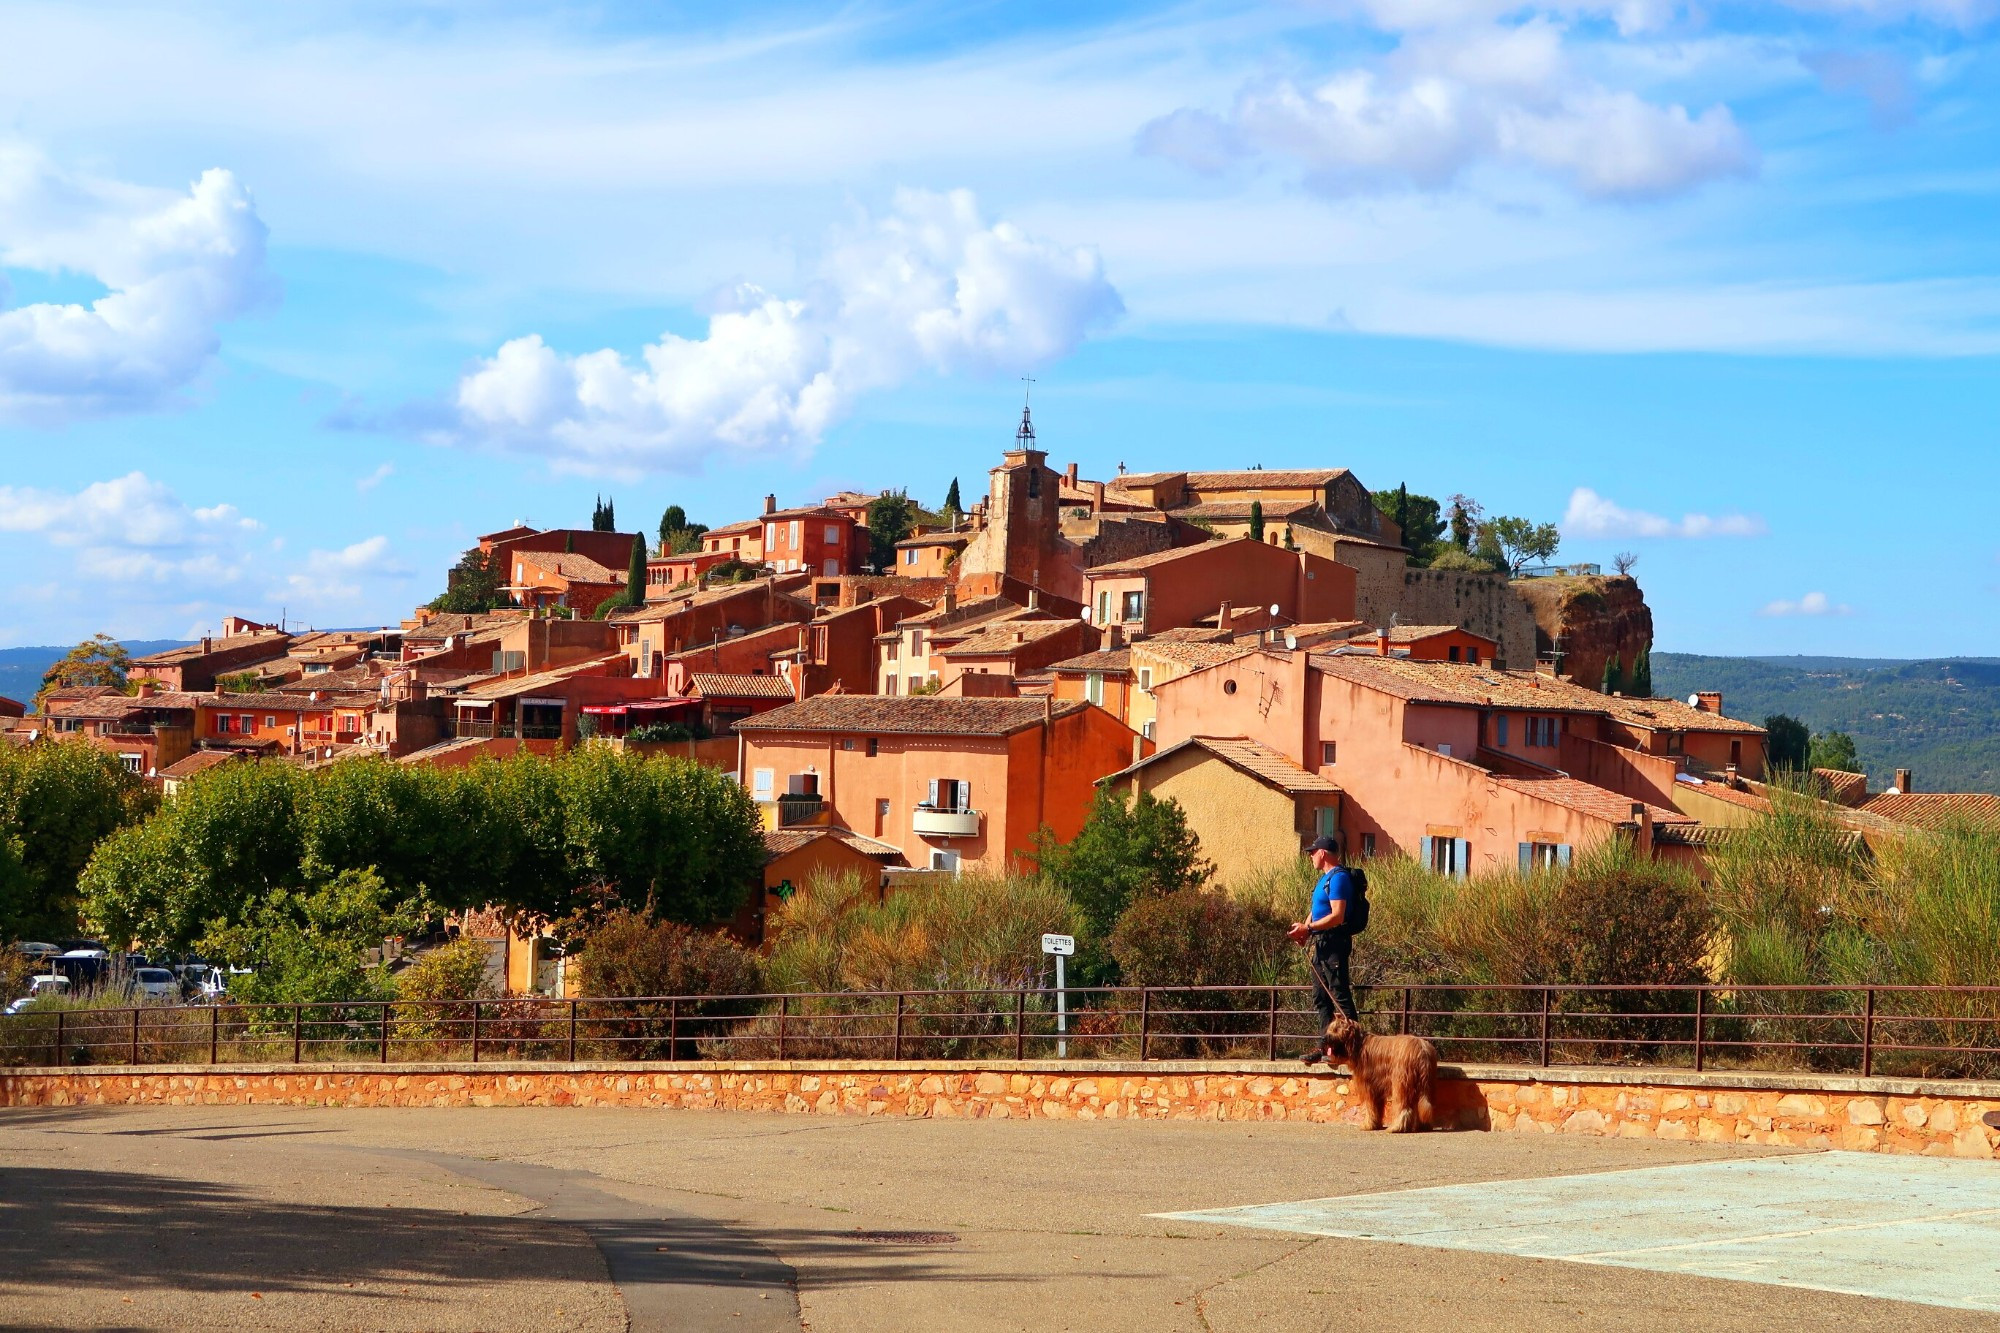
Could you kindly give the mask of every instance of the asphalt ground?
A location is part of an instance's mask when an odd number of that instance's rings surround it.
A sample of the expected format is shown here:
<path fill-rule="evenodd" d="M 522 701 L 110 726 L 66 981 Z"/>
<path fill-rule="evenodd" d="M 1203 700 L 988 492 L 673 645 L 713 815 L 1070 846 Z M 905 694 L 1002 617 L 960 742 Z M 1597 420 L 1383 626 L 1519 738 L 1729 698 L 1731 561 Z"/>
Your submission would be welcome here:
<path fill-rule="evenodd" d="M 1548 1181 L 1582 1199 L 1600 1194 L 1590 1176 L 1679 1165 L 1740 1163 L 1762 1153 L 1697 1144 L 1487 1133 L 1371 1134 L 1345 1127 L 1280 1123 L 931 1121 L 613 1109 L 356 1110 L 218 1107 L 0 1110 L 0 1322 L 8 1327 L 484 1329 L 899 1329 L 1290 1330 L 1403 1328 L 2000 1329 L 2000 1315 L 1674 1271 L 1162 1216 L 1370 1196 L 1454 1186 L 1504 1213 L 1512 1182 Z M 1586 1232 L 1603 1224 L 1585 1211 L 1575 1225 Z"/>

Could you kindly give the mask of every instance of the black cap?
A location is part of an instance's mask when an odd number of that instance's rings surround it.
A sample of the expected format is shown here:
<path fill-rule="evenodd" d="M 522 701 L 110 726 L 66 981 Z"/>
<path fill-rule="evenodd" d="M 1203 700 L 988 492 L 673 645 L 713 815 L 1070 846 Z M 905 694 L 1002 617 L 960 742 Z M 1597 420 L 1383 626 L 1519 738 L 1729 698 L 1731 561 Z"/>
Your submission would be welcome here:
<path fill-rule="evenodd" d="M 1331 837 L 1321 837 L 1312 843 L 1306 850 L 1308 855 L 1315 853 L 1322 852 L 1337 856 L 1340 854 L 1340 845 L 1338 839 Z"/>

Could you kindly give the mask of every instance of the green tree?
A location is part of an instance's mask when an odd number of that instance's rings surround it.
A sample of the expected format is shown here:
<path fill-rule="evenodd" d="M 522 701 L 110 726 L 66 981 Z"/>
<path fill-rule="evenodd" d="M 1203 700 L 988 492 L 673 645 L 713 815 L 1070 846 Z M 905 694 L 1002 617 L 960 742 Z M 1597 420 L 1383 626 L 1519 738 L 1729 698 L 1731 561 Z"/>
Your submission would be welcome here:
<path fill-rule="evenodd" d="M 1517 575 L 1529 562 L 1548 563 L 1560 548 L 1560 531 L 1555 523 L 1536 524 L 1527 519 L 1513 516 L 1501 516 L 1481 526 L 1478 537 L 1480 547 L 1485 548 L 1489 535 L 1492 547 L 1498 551 L 1501 562 L 1510 574 Z"/>
<path fill-rule="evenodd" d="M 1046 825 L 1037 832 L 1030 855 L 1039 865 L 1042 874 L 1073 900 L 1083 916 L 1087 945 L 1081 971 L 1101 977 L 1116 973 L 1108 949 L 1112 928 L 1135 899 L 1202 885 L 1213 875 L 1213 865 L 1202 856 L 1199 840 L 1177 802 L 1142 793 L 1129 802 L 1122 794 L 1099 788 L 1083 828 L 1069 844 L 1058 843 Z"/>
<path fill-rule="evenodd" d="M 1265 527 L 1261 501 L 1253 500 L 1250 507 L 1248 530 L 1248 535 L 1250 539 L 1261 543 L 1264 539 L 1264 531 Z"/>
<path fill-rule="evenodd" d="M 429 610 L 459 614 L 476 614 L 491 611 L 507 604 L 506 594 L 500 590 L 503 580 L 498 551 L 490 558 L 476 546 L 465 551 L 448 575 L 447 590 L 427 604 Z"/>
<path fill-rule="evenodd" d="M 645 602 L 647 582 L 647 557 L 646 546 L 642 538 L 635 537 L 629 555 L 625 586 L 619 598 L 623 605 L 634 607 L 643 606 Z"/>
<path fill-rule="evenodd" d="M 707 525 L 689 521 L 680 505 L 670 505 L 663 512 L 659 527 L 659 551 L 665 555 L 685 554 L 698 549 L 702 537 L 709 530 Z"/>
<path fill-rule="evenodd" d="M 1460 493 L 1450 496 L 1448 518 L 1451 542 L 1461 550 L 1470 550 L 1484 508 L 1472 497 Z"/>
<path fill-rule="evenodd" d="M 573 554 L 575 551 L 573 533 L 566 531 L 564 535 L 564 545 L 563 550 L 565 554 Z"/>
<path fill-rule="evenodd" d="M 951 482 L 942 507 L 945 514 L 955 517 L 962 515 L 964 511 L 961 498 L 959 481 L 955 476 Z"/>
<path fill-rule="evenodd" d="M 216 690 L 221 693 L 240 694 L 254 693 L 261 690 L 263 683 L 263 676 L 253 669 L 216 677 Z"/>
<path fill-rule="evenodd" d="M 616 528 L 614 502 L 599 495 L 596 500 L 593 511 L 591 527 L 593 531 L 614 532 Z"/>
<path fill-rule="evenodd" d="M 1654 698 L 1654 687 L 1652 679 L 1650 660 L 1650 644 L 1641 647 L 1633 663 L 1628 693 L 1639 698 Z"/>
<path fill-rule="evenodd" d="M 1614 653 L 1607 656 L 1600 685 L 1600 692 L 1606 695 L 1622 692 L 1623 686 L 1622 670 L 1617 655 Z"/>
<path fill-rule="evenodd" d="M 879 570 L 894 570 L 896 543 L 909 536 L 922 513 L 906 493 L 898 492 L 880 496 L 870 503 L 867 512 L 867 528 L 870 540 L 870 563 Z"/>
<path fill-rule="evenodd" d="M 1402 533 L 1402 543 L 1410 552 L 1410 563 L 1420 567 L 1429 565 L 1446 531 L 1446 524 L 1440 503 L 1432 497 L 1408 492 L 1407 485 L 1400 485 L 1393 491 L 1378 491 L 1371 493 L 1377 509 L 1395 522 Z"/>
<path fill-rule="evenodd" d="M 364 869 L 345 871 L 323 886 L 310 889 L 278 889 L 261 899 L 245 922 L 235 925 L 216 924 L 198 943 L 204 957 L 254 970 L 247 976 L 231 981 L 232 997 L 247 1003 L 311 1003 L 387 999 L 395 993 L 388 971 L 368 957 L 370 950 L 381 950 L 388 939 L 412 933 L 424 924 L 426 905 L 401 899 L 376 873 Z"/>
<path fill-rule="evenodd" d="M 57 938 L 75 934 L 80 926 L 79 879 L 99 841 L 142 818 L 157 802 L 150 788 L 109 754 L 81 740 L 63 740 L 18 747 L 0 747 L 0 943 L 17 938 Z"/>
<path fill-rule="evenodd" d="M 1765 717 L 1763 722 L 1767 735 L 1767 760 L 1773 770 L 1798 770 L 1807 767 L 1811 745 L 1811 733 L 1806 724 L 1794 717 L 1782 713 Z"/>
<path fill-rule="evenodd" d="M 1856 745 L 1851 735 L 1837 730 L 1826 730 L 1812 736 L 1807 765 L 1814 769 L 1828 769 L 1846 772 L 1863 772 Z"/>
<path fill-rule="evenodd" d="M 127 691 L 131 659 L 123 645 L 106 633 L 101 632 L 75 646 L 48 669 L 34 698 L 35 709 L 41 711 L 49 693 L 59 688 L 107 686 L 120 691 Z"/>

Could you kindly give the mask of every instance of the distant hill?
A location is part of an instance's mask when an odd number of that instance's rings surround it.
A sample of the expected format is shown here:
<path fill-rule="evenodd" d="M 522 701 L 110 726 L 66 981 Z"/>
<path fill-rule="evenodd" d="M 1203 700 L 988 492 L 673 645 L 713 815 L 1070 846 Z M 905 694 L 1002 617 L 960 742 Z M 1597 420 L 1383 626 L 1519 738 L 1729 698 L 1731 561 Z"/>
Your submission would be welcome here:
<path fill-rule="evenodd" d="M 1961 658 L 1920 660 L 1819 657 L 1723 657 L 1655 652 L 1652 657 L 1653 681 L 1658 694 L 1683 698 L 1697 690 L 1721 690 L 1727 715 L 1757 722 L 1781 712 L 1799 718 L 1815 731 L 1842 730 L 1853 736 L 1874 787 L 1886 787 L 1897 767 L 1911 767 L 1918 790 L 2000 792 L 2000 658 Z"/>
<path fill-rule="evenodd" d="M 49 667 L 69 651 L 70 645 L 57 646 L 35 646 L 0 649 L 0 695 L 25 703 L 30 703 Z M 161 640 L 157 641 L 128 641 L 124 646 L 131 655 L 139 656 L 185 645 L 186 641 Z"/>

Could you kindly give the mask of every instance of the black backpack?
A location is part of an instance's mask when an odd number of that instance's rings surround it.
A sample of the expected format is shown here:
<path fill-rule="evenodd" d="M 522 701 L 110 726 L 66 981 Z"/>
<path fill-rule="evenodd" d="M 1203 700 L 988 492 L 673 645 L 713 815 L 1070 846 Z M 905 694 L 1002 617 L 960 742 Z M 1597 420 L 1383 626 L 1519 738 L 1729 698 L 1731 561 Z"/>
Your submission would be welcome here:
<path fill-rule="evenodd" d="M 1353 895 L 1348 905 L 1345 923 L 1351 935 L 1357 935 L 1367 930 L 1370 914 L 1367 877 L 1364 870 L 1358 867 L 1347 867 L 1353 887 Z"/>

